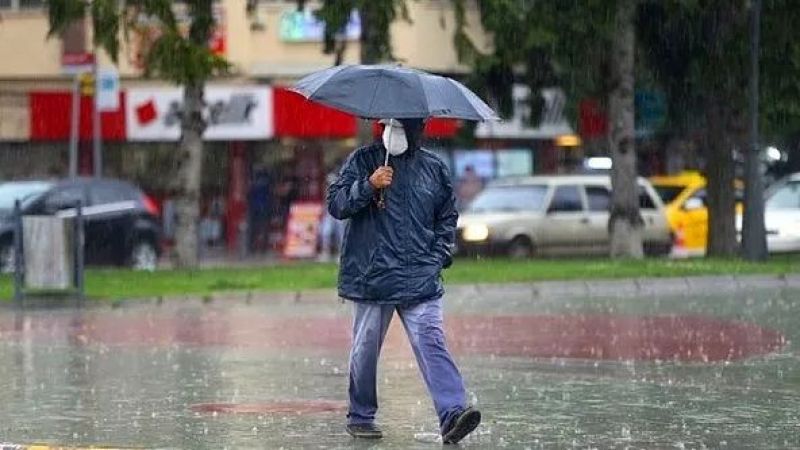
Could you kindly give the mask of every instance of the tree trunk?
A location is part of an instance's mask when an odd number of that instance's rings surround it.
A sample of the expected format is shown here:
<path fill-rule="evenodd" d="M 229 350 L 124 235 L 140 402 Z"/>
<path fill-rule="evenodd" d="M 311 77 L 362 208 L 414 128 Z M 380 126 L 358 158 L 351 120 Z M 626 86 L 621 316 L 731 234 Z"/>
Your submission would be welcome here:
<path fill-rule="evenodd" d="M 381 37 L 383 33 L 389 33 L 388 29 L 384 31 L 380 30 L 382 22 L 380 9 L 385 2 L 367 1 L 362 3 L 359 13 L 361 18 L 360 59 L 360 64 L 377 64 L 383 60 L 385 51 L 383 47 Z M 360 145 L 368 145 L 375 140 L 373 132 L 373 120 L 359 119 L 357 129 L 357 140 Z"/>
<path fill-rule="evenodd" d="M 618 0 L 615 19 L 616 27 L 612 46 L 612 79 L 609 106 L 610 127 L 609 146 L 613 163 L 611 172 L 612 192 L 612 203 L 608 225 L 610 234 L 610 257 L 614 257 L 643 258 L 642 231 L 644 223 L 639 209 L 635 141 L 634 102 L 634 61 L 635 43 L 634 24 L 636 8 L 636 0 Z"/>
<path fill-rule="evenodd" d="M 364 1 L 359 11 L 361 20 L 360 55 L 360 60 L 362 64 L 375 64 L 379 62 L 383 59 L 385 51 L 382 35 L 389 32 L 387 27 L 385 31 L 380 29 L 381 25 L 389 26 L 389 24 L 382 24 L 382 12 L 380 8 L 385 7 L 384 2 L 370 1 Z"/>
<path fill-rule="evenodd" d="M 179 155 L 177 176 L 178 192 L 176 200 L 176 244 L 174 261 L 177 267 L 193 267 L 197 265 L 199 253 L 198 248 L 199 236 L 198 232 L 203 160 L 204 156 L 202 136 L 208 124 L 203 117 L 204 101 L 205 76 L 199 76 L 185 81 L 181 122 L 181 137 L 178 150 Z M 192 44 L 199 47 L 207 46 L 214 23 L 212 5 L 214 0 L 196 0 L 191 9 L 192 21 L 188 37 Z"/>
<path fill-rule="evenodd" d="M 198 84 L 185 86 L 184 94 L 184 106 L 182 120 L 182 136 L 179 144 L 178 191 L 176 202 L 176 233 L 175 264 L 179 267 L 193 267 L 197 265 L 198 257 L 198 228 L 203 156 L 203 146 L 202 135 L 207 125 L 202 117 L 204 84 Z"/>
<path fill-rule="evenodd" d="M 707 255 L 715 257 L 731 257 L 737 254 L 737 246 L 735 223 L 735 193 L 734 189 L 735 165 L 733 157 L 733 150 L 735 143 L 732 137 L 732 121 L 729 109 L 721 100 L 714 99 L 706 109 L 707 120 L 706 144 L 708 151 L 708 157 L 706 163 L 707 181 L 708 231 Z"/>

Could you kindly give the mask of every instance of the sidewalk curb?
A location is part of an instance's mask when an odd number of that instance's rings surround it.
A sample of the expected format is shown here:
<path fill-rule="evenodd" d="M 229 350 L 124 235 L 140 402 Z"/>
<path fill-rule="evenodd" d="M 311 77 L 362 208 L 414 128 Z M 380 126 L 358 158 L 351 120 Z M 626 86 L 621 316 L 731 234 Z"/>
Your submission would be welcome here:
<path fill-rule="evenodd" d="M 743 291 L 762 290 L 800 289 L 800 273 L 781 275 L 732 275 L 685 277 L 669 277 L 556 281 L 546 281 L 494 284 L 490 283 L 458 284 L 446 285 L 446 296 L 456 296 L 474 302 L 480 302 L 488 296 L 513 302 L 537 299 L 591 298 L 627 298 L 639 296 L 667 295 L 671 296 L 735 294 Z M 236 291 L 207 294 L 147 297 L 125 299 L 87 300 L 86 306 L 105 306 L 116 307 L 135 304 L 160 304 L 166 302 L 210 303 L 225 302 L 268 302 L 317 304 L 341 301 L 335 289 L 326 288 L 297 291 Z M 31 307 L 38 303 L 33 301 Z"/>
<path fill-rule="evenodd" d="M 478 302 L 489 294 L 495 298 L 502 298 L 509 301 L 524 301 L 538 298 L 615 297 L 627 298 L 637 296 L 667 295 L 676 296 L 714 294 L 733 294 L 743 291 L 765 289 L 800 289 L 800 273 L 787 275 L 735 275 L 661 278 L 635 278 L 612 280 L 560 281 L 546 281 L 496 284 L 486 283 L 446 285 L 446 296 L 451 295 Z M 271 301 L 305 303 L 326 303 L 340 300 L 335 289 L 314 289 L 301 291 L 245 292 L 220 293 L 209 296 L 213 301 Z M 190 297 L 182 296 L 181 299 L 190 300 Z"/>

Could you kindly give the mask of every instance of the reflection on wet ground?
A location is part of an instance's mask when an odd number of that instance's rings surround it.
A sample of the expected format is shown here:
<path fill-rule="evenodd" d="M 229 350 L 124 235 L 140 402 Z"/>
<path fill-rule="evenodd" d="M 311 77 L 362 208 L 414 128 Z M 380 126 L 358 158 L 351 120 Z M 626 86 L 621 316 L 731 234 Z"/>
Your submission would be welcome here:
<path fill-rule="evenodd" d="M 182 301 L 56 309 L 0 310 L 0 442 L 159 448 L 269 448 L 309 446 L 320 448 L 428 448 L 438 445 L 436 420 L 400 325 L 392 324 L 380 372 L 381 421 L 386 437 L 378 443 L 352 441 L 343 431 L 346 397 L 350 307 L 334 300 L 265 299 L 250 301 Z M 471 399 L 484 413 L 485 423 L 461 445 L 476 448 L 527 448 L 576 446 L 670 448 L 771 448 L 800 446 L 800 361 L 796 344 L 800 330 L 800 292 L 788 290 L 747 291 L 731 296 L 664 296 L 605 298 L 546 298 L 498 290 L 485 289 L 480 295 L 452 295 L 446 299 L 448 339 L 466 377 Z"/>

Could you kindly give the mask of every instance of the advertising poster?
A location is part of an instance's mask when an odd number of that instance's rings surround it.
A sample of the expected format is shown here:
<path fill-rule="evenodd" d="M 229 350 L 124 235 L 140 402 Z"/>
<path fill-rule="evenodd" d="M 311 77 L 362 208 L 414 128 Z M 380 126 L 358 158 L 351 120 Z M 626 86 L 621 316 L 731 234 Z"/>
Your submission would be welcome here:
<path fill-rule="evenodd" d="M 476 150 L 461 150 L 454 152 L 454 157 L 453 159 L 455 171 L 454 175 L 457 179 L 463 177 L 466 168 L 471 166 L 478 176 L 485 179 L 491 179 L 495 177 L 495 162 L 494 153 L 490 150 L 474 149 Z"/>
<path fill-rule="evenodd" d="M 283 256 L 286 258 L 308 258 L 316 256 L 320 222 L 323 211 L 323 207 L 321 203 L 306 202 L 299 202 L 291 204 L 284 242 Z"/>

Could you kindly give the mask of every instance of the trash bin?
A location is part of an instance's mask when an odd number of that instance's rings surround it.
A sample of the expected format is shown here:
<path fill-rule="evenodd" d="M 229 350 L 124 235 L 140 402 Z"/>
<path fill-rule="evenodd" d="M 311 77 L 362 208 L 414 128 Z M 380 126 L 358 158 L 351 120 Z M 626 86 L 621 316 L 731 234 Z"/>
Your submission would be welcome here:
<path fill-rule="evenodd" d="M 23 216 L 22 221 L 22 226 L 24 265 L 24 280 L 26 289 L 47 290 L 65 290 L 74 288 L 76 266 L 75 255 L 75 218 L 68 218 L 53 216 Z"/>

